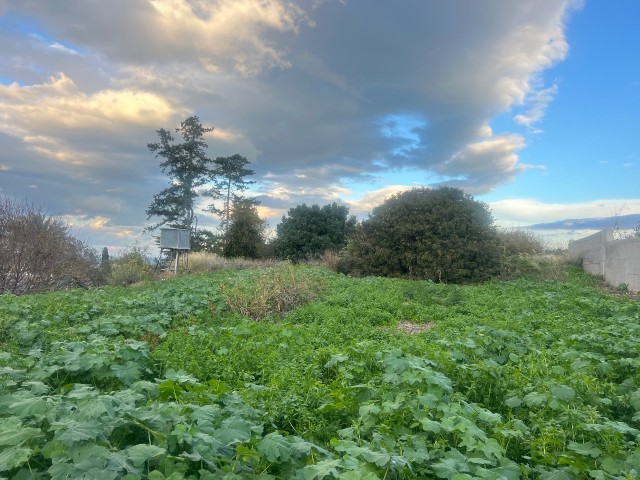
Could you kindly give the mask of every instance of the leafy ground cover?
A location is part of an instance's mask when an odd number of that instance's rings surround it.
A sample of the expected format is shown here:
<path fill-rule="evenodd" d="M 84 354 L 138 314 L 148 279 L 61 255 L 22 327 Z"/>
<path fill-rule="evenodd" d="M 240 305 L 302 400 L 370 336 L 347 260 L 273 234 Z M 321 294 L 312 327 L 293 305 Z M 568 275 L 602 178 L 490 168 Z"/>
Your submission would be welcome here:
<path fill-rule="evenodd" d="M 640 303 L 599 290 L 589 278 L 568 266 L 561 281 L 519 280 L 462 286 L 379 278 L 353 279 L 318 268 L 285 266 L 269 270 L 224 271 L 200 276 L 185 276 L 126 289 L 110 287 L 94 291 L 72 290 L 44 295 L 0 298 L 0 478 L 164 479 L 199 478 L 396 479 L 407 478 L 486 479 L 631 479 L 640 477 Z M 410 334 L 397 325 L 429 325 Z M 255 320 L 238 312 L 252 314 L 256 301 L 260 309 Z"/>

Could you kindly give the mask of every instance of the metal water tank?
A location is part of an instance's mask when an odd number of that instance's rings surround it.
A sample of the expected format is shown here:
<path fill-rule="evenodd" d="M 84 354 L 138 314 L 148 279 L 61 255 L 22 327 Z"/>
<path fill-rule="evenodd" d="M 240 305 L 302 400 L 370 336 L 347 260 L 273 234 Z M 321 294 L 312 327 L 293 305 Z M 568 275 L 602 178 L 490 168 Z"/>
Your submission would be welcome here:
<path fill-rule="evenodd" d="M 165 228 L 160 228 L 160 249 L 190 250 L 190 238 L 189 231 L 185 229 Z"/>

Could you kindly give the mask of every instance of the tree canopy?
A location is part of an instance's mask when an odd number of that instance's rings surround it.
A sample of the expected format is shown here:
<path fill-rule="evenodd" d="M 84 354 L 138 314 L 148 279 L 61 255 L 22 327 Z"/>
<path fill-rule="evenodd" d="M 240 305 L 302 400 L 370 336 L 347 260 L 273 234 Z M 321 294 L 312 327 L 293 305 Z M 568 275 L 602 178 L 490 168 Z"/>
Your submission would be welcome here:
<path fill-rule="evenodd" d="M 319 258 L 326 251 L 340 251 L 346 244 L 347 237 L 355 227 L 356 221 L 354 216 L 349 217 L 349 208 L 335 202 L 321 207 L 316 204 L 310 206 L 303 204 L 290 209 L 277 227 L 277 237 L 274 243 L 276 257 L 297 261 Z"/>
<path fill-rule="evenodd" d="M 223 206 L 220 210 L 211 203 L 206 210 L 221 216 L 223 229 L 225 232 L 230 221 L 232 202 L 240 198 L 237 192 L 242 192 L 255 182 L 247 179 L 254 171 L 245 167 L 251 163 L 244 157 L 238 154 L 210 159 L 205 152 L 208 146 L 204 140 L 204 135 L 214 129 L 204 127 L 197 116 L 191 116 L 182 122 L 175 132 L 180 135 L 182 141 L 177 141 L 169 130 L 162 129 L 156 130 L 160 141 L 146 145 L 151 151 L 164 160 L 160 164 L 161 170 L 168 176 L 169 186 L 154 196 L 152 202 L 146 210 L 147 218 L 160 217 L 159 222 L 145 229 L 150 231 L 164 225 L 191 230 L 196 220 L 194 210 L 198 196 L 209 197 L 214 200 L 223 199 Z M 206 231 L 194 237 L 195 249 L 212 250 L 215 238 L 211 232 Z"/>
<path fill-rule="evenodd" d="M 156 130 L 160 141 L 147 144 L 148 149 L 159 157 L 164 159 L 160 164 L 163 173 L 168 176 L 170 185 L 154 196 L 152 202 L 146 211 L 147 219 L 154 217 L 161 217 L 160 222 L 147 229 L 153 230 L 165 224 L 175 228 L 184 228 L 190 230 L 194 222 L 195 216 L 194 212 L 195 202 L 198 195 L 196 189 L 210 181 L 214 177 L 213 163 L 206 154 L 207 145 L 204 140 L 204 135 L 214 129 L 204 127 L 197 116 L 192 116 L 181 122 L 180 126 L 174 131 L 182 137 L 182 143 L 177 143 L 169 130 L 162 129 Z"/>
<path fill-rule="evenodd" d="M 460 283 L 486 280 L 499 271 L 500 261 L 498 238 L 491 214 L 486 204 L 477 201 L 459 189 L 449 187 L 435 188 L 417 188 L 395 195 L 373 210 L 369 218 L 362 223 L 350 242 L 346 255 L 340 264 L 341 271 L 366 275 L 402 276 L 454 283 Z"/>
<path fill-rule="evenodd" d="M 229 224 L 231 213 L 231 206 L 233 201 L 240 197 L 235 192 L 241 192 L 246 190 L 254 181 L 245 178 L 256 173 L 252 170 L 244 168 L 251 163 L 244 157 L 238 154 L 233 155 L 225 157 L 217 157 L 214 162 L 215 163 L 214 178 L 214 186 L 209 192 L 209 196 L 215 199 L 219 198 L 223 199 L 223 208 L 219 209 L 212 204 L 208 207 L 208 211 L 221 215 L 223 230 L 227 230 Z"/>
<path fill-rule="evenodd" d="M 248 199 L 239 197 L 234 199 L 230 209 L 230 218 L 224 238 L 223 255 L 226 257 L 234 257 L 257 258 L 264 243 L 264 233 L 265 223 L 259 216 L 257 209 L 259 202 L 253 199 Z"/>

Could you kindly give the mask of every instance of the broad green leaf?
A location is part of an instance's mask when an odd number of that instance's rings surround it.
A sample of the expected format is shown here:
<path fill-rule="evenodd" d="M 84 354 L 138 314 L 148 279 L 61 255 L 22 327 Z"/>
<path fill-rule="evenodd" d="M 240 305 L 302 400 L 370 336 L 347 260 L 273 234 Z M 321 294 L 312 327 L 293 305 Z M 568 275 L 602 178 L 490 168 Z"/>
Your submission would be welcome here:
<path fill-rule="evenodd" d="M 505 405 L 509 407 L 510 408 L 515 408 L 519 407 L 522 403 L 521 399 L 517 397 L 511 397 L 505 401 Z"/>
<path fill-rule="evenodd" d="M 12 446 L 19 445 L 33 438 L 38 437 L 43 435 L 40 429 L 31 427 L 19 427 L 8 428 L 4 430 L 0 430 L 0 446 Z"/>
<path fill-rule="evenodd" d="M 380 452 L 371 450 L 362 446 L 360 456 L 368 462 L 372 463 L 379 467 L 383 467 L 390 463 L 391 457 L 390 453 L 384 452 Z"/>
<path fill-rule="evenodd" d="M 22 399 L 9 405 L 9 411 L 14 414 L 24 417 L 35 415 L 35 416 L 44 414 L 47 409 L 47 403 L 45 398 L 37 396 L 38 397 L 31 397 Z"/>
<path fill-rule="evenodd" d="M 292 450 L 286 438 L 275 432 L 274 432 L 267 435 L 257 443 L 257 451 L 266 458 L 270 462 L 274 462 L 278 461 L 283 462 L 287 462 L 291 457 Z"/>
<path fill-rule="evenodd" d="M 563 401 L 572 401 L 575 397 L 575 390 L 569 386 L 563 385 L 559 385 L 552 388 L 551 391 L 552 395 L 556 398 Z"/>
<path fill-rule="evenodd" d="M 304 468 L 301 473 L 304 480 L 321 480 L 332 474 L 334 478 L 339 476 L 339 472 L 338 468 L 340 467 L 342 462 L 339 460 L 325 460 Z"/>
<path fill-rule="evenodd" d="M 330 368 L 338 364 L 346 361 L 349 359 L 349 355 L 343 354 L 335 354 L 337 355 L 334 355 L 325 363 L 324 367 L 326 368 Z"/>
<path fill-rule="evenodd" d="M 541 480 L 574 480 L 574 476 L 567 471 L 558 469 L 547 471 L 542 472 L 538 478 Z"/>
<path fill-rule="evenodd" d="M 544 393 L 536 392 L 532 392 L 524 396 L 523 400 L 526 405 L 530 407 L 533 406 L 539 406 L 545 404 L 548 399 L 548 395 Z"/>
<path fill-rule="evenodd" d="M 583 443 L 569 442 L 567 446 L 568 449 L 581 455 L 587 456 L 595 458 L 599 457 L 603 453 L 600 449 L 596 447 L 590 442 Z"/>
<path fill-rule="evenodd" d="M 130 459 L 134 466 L 139 467 L 141 466 L 148 460 L 157 458 L 166 453 L 166 449 L 153 445 L 139 444 L 127 448 L 127 455 L 129 459 Z"/>
<path fill-rule="evenodd" d="M 68 420 L 65 422 L 58 422 L 52 423 L 52 429 L 56 431 L 54 438 L 68 445 L 69 445 L 90 440 L 94 440 L 104 434 L 104 424 L 97 420 L 91 420 L 82 422 L 78 422 L 74 420 Z"/>
<path fill-rule="evenodd" d="M 250 422 L 240 417 L 234 416 L 223 421 L 220 428 L 215 431 L 212 436 L 224 445 L 231 445 L 249 440 L 251 437 L 252 428 L 253 424 Z"/>
<path fill-rule="evenodd" d="M 0 472 L 11 470 L 27 462 L 33 453 L 33 449 L 22 447 L 13 447 L 0 451 Z"/>
<path fill-rule="evenodd" d="M 357 470 L 353 470 L 342 473 L 338 477 L 339 480 L 380 480 L 380 477 L 375 474 L 375 473 L 359 469 Z"/>

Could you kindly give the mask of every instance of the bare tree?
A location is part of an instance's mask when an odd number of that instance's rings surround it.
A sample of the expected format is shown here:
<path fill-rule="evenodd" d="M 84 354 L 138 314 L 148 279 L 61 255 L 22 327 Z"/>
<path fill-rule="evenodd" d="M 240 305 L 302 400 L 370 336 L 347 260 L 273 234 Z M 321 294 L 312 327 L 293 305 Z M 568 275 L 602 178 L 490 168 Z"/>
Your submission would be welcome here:
<path fill-rule="evenodd" d="M 32 204 L 19 203 L 6 197 L 0 197 L 0 292 L 9 292 L 15 294 L 34 293 L 79 286 L 86 287 L 94 285 L 97 278 L 98 264 L 96 252 L 83 242 L 71 235 L 68 225 L 60 218 L 51 215 L 41 208 Z"/>

